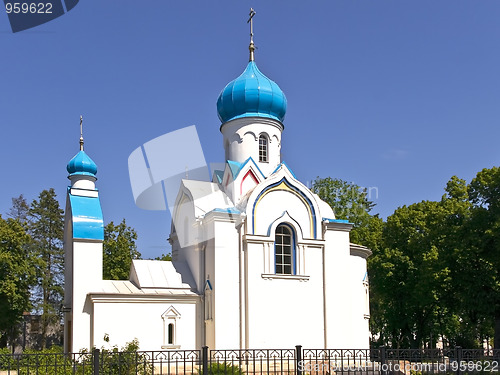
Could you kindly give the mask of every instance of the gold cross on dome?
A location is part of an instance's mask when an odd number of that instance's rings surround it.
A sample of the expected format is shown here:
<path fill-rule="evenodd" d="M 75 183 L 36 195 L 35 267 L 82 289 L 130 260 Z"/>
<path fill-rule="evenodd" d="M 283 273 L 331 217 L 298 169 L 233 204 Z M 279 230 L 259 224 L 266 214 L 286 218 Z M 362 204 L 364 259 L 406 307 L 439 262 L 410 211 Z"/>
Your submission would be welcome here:
<path fill-rule="evenodd" d="M 253 18 L 256 14 L 256 13 L 253 8 L 250 8 L 249 18 L 247 22 L 248 23 L 250 23 L 250 43 L 249 47 L 250 55 L 249 61 L 254 61 L 254 55 L 255 47 L 253 39 Z"/>

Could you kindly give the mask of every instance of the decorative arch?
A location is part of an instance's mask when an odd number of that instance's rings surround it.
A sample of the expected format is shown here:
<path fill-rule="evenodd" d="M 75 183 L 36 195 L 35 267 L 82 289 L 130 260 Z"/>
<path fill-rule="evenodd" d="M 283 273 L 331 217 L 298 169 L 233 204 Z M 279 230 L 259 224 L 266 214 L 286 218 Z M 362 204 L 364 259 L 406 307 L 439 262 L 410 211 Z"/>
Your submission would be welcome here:
<path fill-rule="evenodd" d="M 259 182 L 256 175 L 255 174 L 250 168 L 246 173 L 242 179 L 240 183 L 240 195 L 244 194 L 243 193 L 243 186 L 246 180 L 249 179 L 254 180 L 252 181 L 256 184 L 254 185 L 258 185 Z"/>
<path fill-rule="evenodd" d="M 259 204 L 266 195 L 272 192 L 277 191 L 285 191 L 293 194 L 301 200 L 305 206 L 307 210 L 309 218 L 310 228 L 310 232 L 314 238 L 318 238 L 317 235 L 316 210 L 311 199 L 304 194 L 301 190 L 294 186 L 288 181 L 286 177 L 283 177 L 282 179 L 272 184 L 263 189 L 256 198 L 253 205 L 252 210 L 252 234 L 255 234 L 257 212 Z"/>
<path fill-rule="evenodd" d="M 244 136 L 240 138 L 242 138 L 247 135 L 249 135 L 253 136 L 254 140 L 256 141 L 258 140 L 258 136 L 252 131 L 247 131 L 242 135 Z"/>
<path fill-rule="evenodd" d="M 300 241 L 304 238 L 302 228 L 299 222 L 289 215 L 288 211 L 284 211 L 282 215 L 278 217 L 269 225 L 267 236 L 271 237 L 275 231 L 278 225 L 284 223 L 290 225 L 294 231 L 296 235 L 296 241 Z"/>

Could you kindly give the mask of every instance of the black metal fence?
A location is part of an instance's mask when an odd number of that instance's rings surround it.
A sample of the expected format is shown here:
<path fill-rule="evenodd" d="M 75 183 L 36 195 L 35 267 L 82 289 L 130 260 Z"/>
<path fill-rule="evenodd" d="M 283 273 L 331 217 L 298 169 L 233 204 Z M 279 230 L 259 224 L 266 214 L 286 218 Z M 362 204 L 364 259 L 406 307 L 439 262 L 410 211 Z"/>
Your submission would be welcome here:
<path fill-rule="evenodd" d="M 202 375 L 227 374 L 237 375 L 248 374 L 345 375 L 416 375 L 437 374 L 456 375 L 500 373 L 500 350 L 466 349 L 459 348 L 447 349 L 392 349 L 388 348 L 368 349 L 305 349 L 297 345 L 294 349 L 257 349 L 211 350 L 206 346 L 201 350 L 179 350 L 126 352 L 94 350 L 90 353 L 15 354 L 0 354 L 0 375 L 22 375 L 26 374 L 65 375 L 73 374 L 86 375 L 113 375 L 198 374 Z"/>

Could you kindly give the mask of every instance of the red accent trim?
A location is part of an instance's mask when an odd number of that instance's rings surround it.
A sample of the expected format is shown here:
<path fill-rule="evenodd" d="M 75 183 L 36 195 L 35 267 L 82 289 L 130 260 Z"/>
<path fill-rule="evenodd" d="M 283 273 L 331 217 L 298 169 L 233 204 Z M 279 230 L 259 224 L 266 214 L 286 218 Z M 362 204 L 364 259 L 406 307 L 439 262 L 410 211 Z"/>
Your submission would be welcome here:
<path fill-rule="evenodd" d="M 259 183 L 254 173 L 250 170 L 245 174 L 245 175 L 242 180 L 240 184 L 240 195 L 242 195 L 242 186 L 246 178 L 250 175 L 256 184 L 258 184 Z"/>

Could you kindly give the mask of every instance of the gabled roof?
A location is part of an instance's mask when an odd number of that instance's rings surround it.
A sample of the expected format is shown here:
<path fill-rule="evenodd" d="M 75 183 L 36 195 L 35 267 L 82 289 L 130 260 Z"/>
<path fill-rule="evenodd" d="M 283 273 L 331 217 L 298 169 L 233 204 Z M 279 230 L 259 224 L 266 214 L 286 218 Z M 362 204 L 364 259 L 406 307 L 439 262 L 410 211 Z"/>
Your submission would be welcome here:
<path fill-rule="evenodd" d="M 140 289 L 185 289 L 190 290 L 194 284 L 194 280 L 186 264 L 176 262 L 176 264 L 170 261 L 146 260 L 133 260 L 130 273 L 130 280 Z"/>
<path fill-rule="evenodd" d="M 99 284 L 99 288 L 88 294 L 95 295 L 103 294 L 106 295 L 121 295 L 125 296 L 130 295 L 134 296 L 149 295 L 164 295 L 168 296 L 173 295 L 177 296 L 182 295 L 189 295 L 193 296 L 198 294 L 188 289 L 160 288 L 149 288 L 141 289 L 128 280 L 104 280 Z"/>
<path fill-rule="evenodd" d="M 261 175 L 264 179 L 265 177 L 263 173 L 255 162 L 252 157 L 250 157 L 247 159 L 242 163 L 234 161 L 228 160 L 227 163 L 231 171 L 233 178 L 233 180 L 235 180 L 243 168 L 250 162 L 252 163 L 252 164 Z"/>
<path fill-rule="evenodd" d="M 235 161 L 229 160 L 228 159 L 227 163 L 231 171 L 234 180 L 236 178 L 241 169 L 243 165 L 244 164 Z"/>
<path fill-rule="evenodd" d="M 294 173 L 290 167 L 289 167 L 284 161 L 280 163 L 271 174 L 273 174 L 277 172 L 278 170 L 284 166 L 285 166 L 294 178 L 297 179 L 296 175 Z"/>
<path fill-rule="evenodd" d="M 202 216 L 216 208 L 224 209 L 229 208 L 234 206 L 232 202 L 226 194 L 220 189 L 218 184 L 204 181 L 186 180 L 182 180 L 181 187 L 176 205 L 178 205 L 183 194 L 186 194 L 193 203 L 195 213 L 195 217 Z"/>

